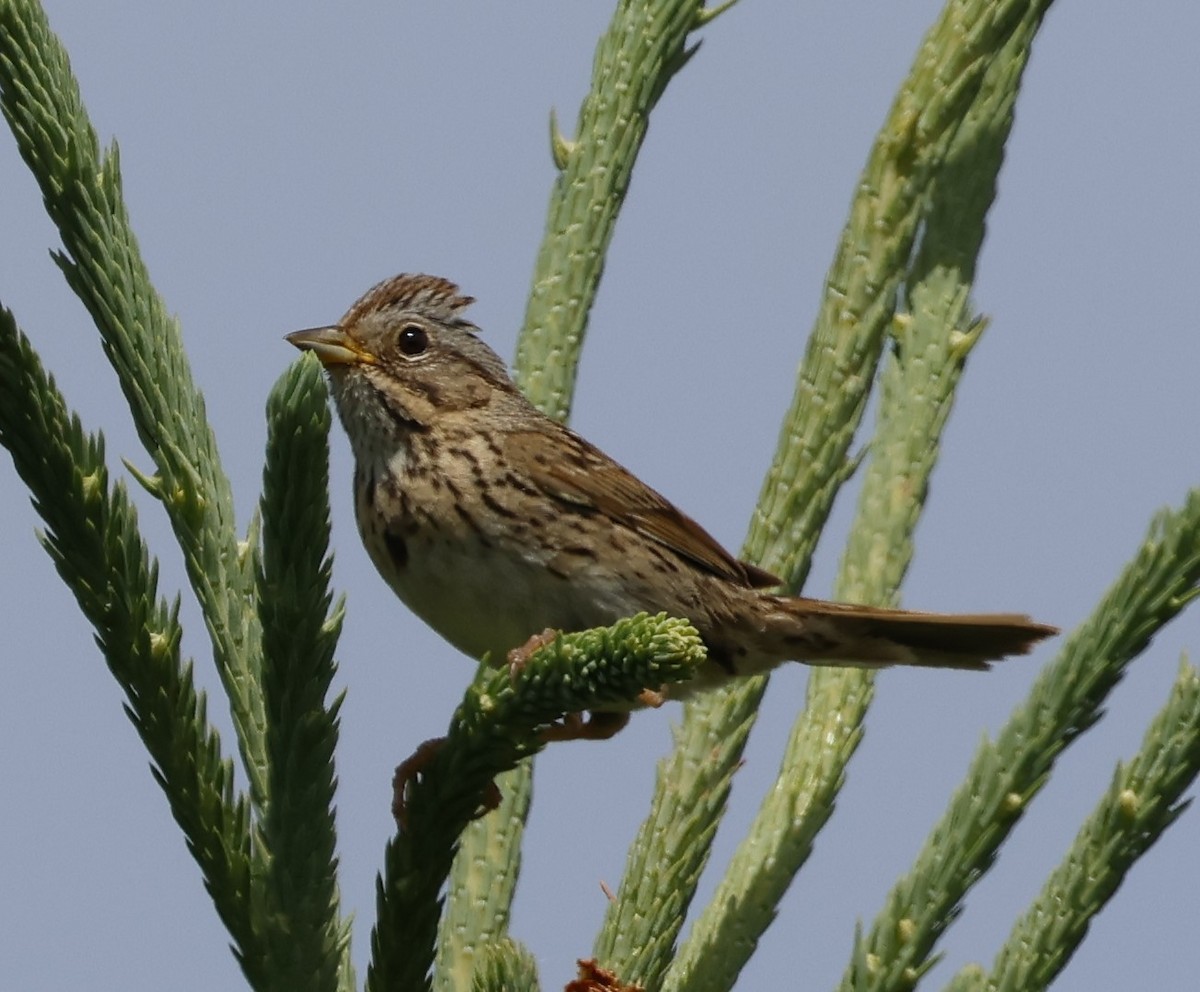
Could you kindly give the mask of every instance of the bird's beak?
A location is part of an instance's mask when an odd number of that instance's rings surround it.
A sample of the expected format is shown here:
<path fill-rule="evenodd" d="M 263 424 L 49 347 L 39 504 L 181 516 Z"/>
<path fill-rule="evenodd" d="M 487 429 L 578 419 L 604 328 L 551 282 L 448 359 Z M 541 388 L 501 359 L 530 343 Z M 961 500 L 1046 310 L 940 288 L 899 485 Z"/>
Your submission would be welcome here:
<path fill-rule="evenodd" d="M 329 366 L 376 362 L 375 356 L 363 348 L 361 344 L 339 327 L 333 326 L 296 331 L 286 335 L 285 339 L 302 351 L 312 351 L 325 367 Z"/>

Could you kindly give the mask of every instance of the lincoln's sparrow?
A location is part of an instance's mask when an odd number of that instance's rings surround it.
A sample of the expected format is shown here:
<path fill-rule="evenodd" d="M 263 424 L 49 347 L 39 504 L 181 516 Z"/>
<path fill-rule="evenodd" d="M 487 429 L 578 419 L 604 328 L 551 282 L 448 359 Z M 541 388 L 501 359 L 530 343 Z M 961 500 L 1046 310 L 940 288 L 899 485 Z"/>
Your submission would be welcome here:
<path fill-rule="evenodd" d="M 876 666 L 896 664 L 981 670 L 1007 654 L 1022 653 L 1056 629 L 1013 614 L 946 615 L 846 605 L 762 591 L 781 584 L 777 577 L 731 556 L 706 531 L 645 484 L 569 429 L 543 415 L 515 388 L 501 359 L 477 337 L 478 329 L 461 315 L 472 300 L 443 278 L 403 274 L 373 287 L 335 326 L 295 332 L 287 340 L 316 354 L 329 372 L 336 404 L 352 446 L 356 465 L 354 487 L 358 525 L 370 557 L 398 597 L 444 637 L 471 657 L 501 659 L 544 628 L 573 631 L 607 624 L 644 610 L 690 618 L 707 646 L 708 660 L 696 682 L 671 690 L 674 697 L 733 677 L 764 672 L 786 660 Z M 622 726 L 623 714 L 576 725 L 576 736 L 606 736 Z"/>

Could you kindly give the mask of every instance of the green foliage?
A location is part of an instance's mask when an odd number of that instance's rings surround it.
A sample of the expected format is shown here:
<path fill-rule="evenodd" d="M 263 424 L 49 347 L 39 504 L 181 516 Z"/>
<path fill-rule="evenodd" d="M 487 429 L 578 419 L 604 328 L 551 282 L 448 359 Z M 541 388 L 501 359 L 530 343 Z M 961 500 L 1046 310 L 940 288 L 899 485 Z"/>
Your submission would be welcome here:
<path fill-rule="evenodd" d="M 862 417 L 889 329 L 908 326 L 905 336 L 895 335 L 896 358 L 883 377 L 883 399 L 870 467 L 837 593 L 858 602 L 892 603 L 911 555 L 911 535 L 917 521 L 965 354 L 962 312 L 969 272 L 958 275 L 965 285 L 942 290 L 941 310 L 923 315 L 919 325 L 894 313 L 902 286 L 919 299 L 922 286 L 910 268 L 919 225 L 925 223 L 924 253 L 935 215 L 926 215 L 946 163 L 970 149 L 992 166 L 959 175 L 973 189 L 991 189 L 1007 129 L 994 130 L 996 92 L 1013 99 L 1042 4 L 949 4 L 928 35 L 870 154 L 826 283 L 826 290 L 798 377 L 797 388 L 743 551 L 799 587 L 834 497 L 854 466 L 848 452 Z M 833 808 L 872 696 L 873 677 L 866 671 L 825 669 L 810 673 L 805 707 L 796 721 L 777 780 L 711 902 L 666 974 L 691 895 L 682 896 L 672 918 L 658 920 L 660 950 L 634 963 L 618 952 L 618 913 L 636 918 L 643 905 L 612 906 L 595 953 L 627 978 L 670 987 L 728 988 L 732 985 Z M 761 677 L 690 702 L 674 752 L 661 767 L 654 805 L 635 844 L 645 855 L 627 866 L 626 877 L 637 886 L 669 846 L 675 858 L 684 856 L 660 827 L 663 802 L 704 809 L 708 819 L 718 820 L 768 679 Z M 956 218 L 955 247 L 981 229 L 990 196 L 975 196 L 975 213 Z M 692 834 L 687 883 L 691 887 L 708 857 L 713 832 Z M 897 502 L 888 496 L 902 480 L 913 498 Z"/>
<path fill-rule="evenodd" d="M 342 608 L 332 608 L 328 491 L 328 433 L 330 418 L 322 372 L 316 359 L 308 356 L 285 371 L 267 401 L 268 439 L 262 498 L 262 553 L 257 585 L 263 636 L 262 693 L 266 708 L 269 804 L 261 819 L 259 835 L 264 855 L 263 911 L 273 923 L 267 931 L 267 971 L 275 988 L 335 989 L 354 985 L 349 957 L 350 925 L 339 917 L 334 812 L 334 759 L 340 698 L 325 706 L 336 669 L 333 654 L 341 627 Z"/>
<path fill-rule="evenodd" d="M 178 326 L 151 285 L 124 207 L 116 145 L 104 155 L 83 106 L 65 51 L 50 31 L 43 11 L 34 0 L 7 0 L 0 7 L 0 107 L 41 190 L 47 211 L 58 229 L 65 251 L 54 255 L 68 283 L 92 316 L 130 407 L 133 421 L 158 474 L 137 478 L 162 503 L 179 542 L 194 591 L 204 611 L 218 669 L 229 699 L 254 803 L 266 803 L 265 715 L 258 689 L 261 652 L 258 619 L 252 606 L 254 578 L 250 558 L 241 554 L 233 520 L 232 495 L 204 409 L 203 398 L 191 377 Z"/>
<path fill-rule="evenodd" d="M 554 184 L 515 363 L 516 378 L 533 402 L 554 419 L 567 420 L 590 308 L 602 277 L 604 260 L 653 108 L 669 83 L 695 53 L 698 44 L 686 47 L 692 32 L 715 17 L 700 0 L 619 0 L 611 23 L 599 41 L 594 58 L 591 87 L 580 108 L 575 138 L 569 142 L 559 133 L 556 115 L 551 115 L 551 154 L 559 173 Z"/>
<path fill-rule="evenodd" d="M 0 106 L 62 238 L 61 271 L 94 320 L 154 472 L 133 475 L 161 503 L 180 545 L 234 721 L 243 791 L 181 655 L 178 604 L 165 602 L 123 483 L 110 482 L 102 438 L 75 418 L 10 313 L 0 308 L 0 435 L 47 528 L 41 540 L 90 624 L 245 973 L 254 989 L 356 987 L 337 879 L 334 764 L 341 698 L 329 699 L 343 609 L 330 590 L 327 396 L 317 363 L 305 357 L 286 370 L 267 402 L 268 441 L 259 518 L 244 541 L 234 527 L 232 493 L 174 322 L 151 285 L 124 208 L 117 151 L 101 152 L 64 52 L 33 0 L 0 0 Z M 912 540 L 960 375 L 984 325 L 968 298 L 1025 63 L 1049 0 L 950 0 L 927 36 L 871 151 L 839 241 L 778 446 L 746 539 L 746 555 L 800 585 L 835 495 L 858 463 L 850 454 L 876 378 L 881 402 L 852 538 L 843 561 L 838 594 L 859 602 L 894 603 L 912 553 Z M 529 952 L 506 935 L 529 796 L 529 760 L 543 745 L 542 728 L 566 713 L 631 703 L 642 688 L 685 680 L 703 660 L 703 644 L 686 620 L 641 614 L 607 629 L 564 635 L 535 651 L 517 675 L 482 664 L 438 747 L 409 789 L 406 826 L 386 847 L 366 984 L 372 989 L 536 990 L 537 971 Z M 596 943 L 596 958 L 624 982 L 674 990 L 731 989 L 832 810 L 874 693 L 869 674 L 827 668 L 813 673 L 774 786 L 686 940 L 678 942 L 767 680 L 759 678 L 691 702 Z M 1155 632 L 1194 598 L 1200 585 L 1200 490 L 1161 517 L 1108 594 L 1065 646 L 994 741 L 986 740 L 910 872 L 898 880 L 873 925 L 858 932 L 842 988 L 913 988 L 934 961 L 938 941 L 1067 746 L 1098 719 L 1106 697 Z M 663 92 L 698 49 L 692 35 L 730 5 L 705 10 L 696 0 L 621 0 L 596 50 L 592 81 L 570 140 L 551 122 L 551 154 L 558 170 L 517 357 L 517 378 L 536 404 L 560 419 L 568 415 L 587 317 L 650 116 Z M 1060 971 L 1132 864 L 1184 810 L 1180 798 L 1200 770 L 1200 677 L 1184 664 L 1170 699 L 1002 950 L 990 974 L 975 966 L 955 976 L 954 989 L 1043 989 Z M 500 808 L 476 820 L 493 779 L 504 794 Z"/>
<path fill-rule="evenodd" d="M 455 714 L 444 743 L 433 756 L 409 799 L 407 827 L 387 846 L 385 873 L 377 888 L 378 921 L 372 937 L 372 960 L 367 989 L 421 988 L 434 955 L 434 939 L 440 907 L 437 897 L 448 874 L 461 830 L 480 810 L 482 796 L 492 778 L 540 750 L 546 743 L 537 731 L 561 715 L 633 701 L 643 688 L 686 681 L 706 658 L 701 640 L 689 623 L 668 617 L 641 614 L 610 627 L 561 636 L 533 653 L 518 677 L 481 663 L 475 680 Z"/>
<path fill-rule="evenodd" d="M 525 947 L 510 939 L 506 939 L 484 945 L 481 950 L 479 963 L 473 972 L 472 992 L 539 992 L 536 964 L 532 955 Z"/>
<path fill-rule="evenodd" d="M 150 754 L 153 772 L 199 866 L 239 958 L 253 983 L 262 979 L 261 943 L 253 924 L 252 859 L 248 803 L 234 792 L 232 764 L 223 757 L 219 737 L 206 720 L 206 699 L 194 689 L 191 663 L 181 660 L 178 603 L 169 605 L 157 596 L 157 568 L 139 534 L 136 514 L 121 483 L 110 486 L 101 436 L 86 434 L 77 416 L 69 415 L 65 402 L 7 309 L 0 310 L 0 442 L 10 451 L 17 472 L 30 489 L 35 506 L 48 528 L 41 541 L 96 632 L 97 644 L 127 699 L 126 711 Z"/>
<path fill-rule="evenodd" d="M 988 869 L 1000 845 L 1047 779 L 1060 753 L 1101 716 L 1103 703 L 1130 663 L 1145 647 L 1151 635 L 1196 597 L 1200 578 L 1200 492 L 1193 491 L 1183 509 L 1158 515 L 1137 555 L 1083 625 L 1069 638 L 1056 660 L 1039 675 L 1025 703 L 1014 713 L 995 741 L 984 741 L 940 822 L 936 824 L 910 872 L 898 881 L 870 932 L 863 938 L 868 960 L 874 962 L 867 983 L 851 969 L 842 983 L 842 989 L 909 987 L 930 963 L 929 955 L 938 937 L 958 915 L 965 891 Z"/>
<path fill-rule="evenodd" d="M 1184 661 L 1166 704 L 1153 720 L 1137 755 L 1128 763 L 1117 766 L 1111 786 L 1081 828 L 1074 843 L 1026 913 L 1017 922 L 986 980 L 988 989 L 1004 992 L 1046 987 L 1058 975 L 1085 936 L 1090 923 L 1116 891 L 1128 870 L 1190 804 L 1179 799 L 1200 771 L 1200 672 Z"/>

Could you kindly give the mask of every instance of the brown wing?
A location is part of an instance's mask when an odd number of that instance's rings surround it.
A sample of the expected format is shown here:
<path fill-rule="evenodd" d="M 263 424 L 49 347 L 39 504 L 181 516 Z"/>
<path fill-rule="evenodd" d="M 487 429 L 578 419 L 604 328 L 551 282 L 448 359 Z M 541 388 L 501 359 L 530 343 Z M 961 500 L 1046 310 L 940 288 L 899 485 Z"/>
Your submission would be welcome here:
<path fill-rule="evenodd" d="M 541 431 L 516 431 L 506 435 L 504 444 L 511 463 L 521 467 L 532 483 L 549 496 L 573 505 L 593 509 L 661 544 L 713 574 L 748 587 L 763 588 L 781 585 L 781 580 L 762 569 L 734 558 L 701 526 L 613 460 L 573 432 L 565 432 L 567 444 L 551 444 Z"/>

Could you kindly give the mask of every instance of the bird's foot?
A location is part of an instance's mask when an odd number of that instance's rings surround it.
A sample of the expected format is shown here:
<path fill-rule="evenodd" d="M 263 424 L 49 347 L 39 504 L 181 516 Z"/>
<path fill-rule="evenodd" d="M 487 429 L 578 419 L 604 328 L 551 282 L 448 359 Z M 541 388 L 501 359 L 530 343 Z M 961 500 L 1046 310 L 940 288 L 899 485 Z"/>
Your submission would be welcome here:
<path fill-rule="evenodd" d="M 643 689 L 637 697 L 639 702 L 648 707 L 657 709 L 665 703 L 667 698 L 665 694 L 662 690 Z"/>
<path fill-rule="evenodd" d="M 515 682 L 524 669 L 530 657 L 538 650 L 551 644 L 560 635 L 556 629 L 547 628 L 540 633 L 533 635 L 523 644 L 510 650 L 507 655 L 507 660 L 510 679 Z"/>
<path fill-rule="evenodd" d="M 445 744 L 445 737 L 425 740 L 407 759 L 397 766 L 394 773 L 392 811 L 398 829 L 405 830 L 408 824 L 408 805 L 411 798 L 411 790 L 425 772 L 430 763 Z M 485 788 L 480 800 L 480 807 L 471 819 L 477 819 L 498 807 L 502 799 L 502 794 L 494 781 L 490 781 Z"/>

